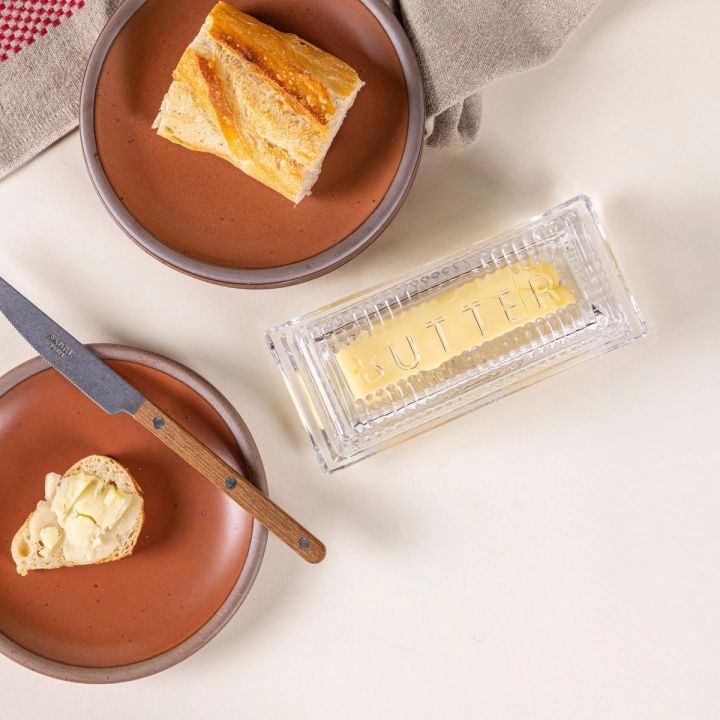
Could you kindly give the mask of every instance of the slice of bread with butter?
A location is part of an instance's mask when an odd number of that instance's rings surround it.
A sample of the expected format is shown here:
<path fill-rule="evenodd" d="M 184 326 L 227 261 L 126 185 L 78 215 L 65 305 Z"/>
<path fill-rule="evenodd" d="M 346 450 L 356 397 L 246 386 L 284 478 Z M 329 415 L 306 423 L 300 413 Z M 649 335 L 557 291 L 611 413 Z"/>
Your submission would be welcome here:
<path fill-rule="evenodd" d="M 11 549 L 18 574 L 25 576 L 29 570 L 49 569 L 113 561 L 129 556 L 133 551 L 144 521 L 143 501 L 139 487 L 126 468 L 110 458 L 94 454 L 79 461 L 62 476 L 55 473 L 47 474 L 45 481 L 45 499 L 39 501 L 36 508 L 28 517 L 13 539 Z"/>

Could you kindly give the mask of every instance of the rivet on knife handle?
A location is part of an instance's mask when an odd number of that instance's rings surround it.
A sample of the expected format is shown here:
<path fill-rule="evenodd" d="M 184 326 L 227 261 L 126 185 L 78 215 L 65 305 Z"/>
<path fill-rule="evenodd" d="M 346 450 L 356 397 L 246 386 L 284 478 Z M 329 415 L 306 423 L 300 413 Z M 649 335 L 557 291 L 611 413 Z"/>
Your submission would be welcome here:
<path fill-rule="evenodd" d="M 145 428 L 152 431 L 160 440 L 244 508 L 271 532 L 277 536 L 308 562 L 317 563 L 323 559 L 326 551 L 323 543 L 314 536 L 260 491 L 248 480 L 218 457 L 183 427 L 146 398 L 133 417 Z"/>

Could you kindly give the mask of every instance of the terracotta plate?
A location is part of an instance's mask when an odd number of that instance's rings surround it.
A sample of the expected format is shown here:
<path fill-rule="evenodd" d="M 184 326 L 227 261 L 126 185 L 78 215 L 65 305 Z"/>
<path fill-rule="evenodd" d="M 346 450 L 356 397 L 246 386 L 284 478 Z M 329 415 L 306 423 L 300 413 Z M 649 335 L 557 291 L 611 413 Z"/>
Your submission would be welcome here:
<path fill-rule="evenodd" d="M 112 682 L 137 678 L 163 669 L 192 654 L 224 626 L 245 598 L 259 569 L 267 537 L 265 529 L 127 416 L 109 417 L 40 359 L 35 359 L 0 378 L 0 651 L 34 670 L 64 679 L 86 682 Z M 10 553 L 11 539 L 43 493 L 43 478 L 48 471 L 63 472 L 77 460 L 92 453 L 107 454 L 128 467 L 144 492 L 146 520 L 134 553 L 128 558 L 110 563 L 17 575 Z M 124 377 L 177 418 L 223 458 L 243 470 L 266 493 L 264 470 L 251 435 L 235 411 L 214 388 L 186 368 L 158 356 L 120 346 L 93 346 Z"/>
<path fill-rule="evenodd" d="M 181 54 L 198 31 L 215 0 L 125 0 L 103 31 L 89 61 L 81 101 L 81 137 L 90 175 L 105 205 L 131 238 L 157 258 L 178 269 L 210 281 L 245 287 L 265 287 L 291 284 L 317 276 L 345 262 L 372 241 L 395 215 L 412 182 L 421 152 L 424 118 L 422 87 L 418 66 L 407 37 L 382 0 L 231 0 L 234 5 L 281 30 L 293 32 L 346 61 L 357 70 L 365 84 L 329 152 L 312 195 L 296 206 L 224 161 L 206 153 L 192 152 L 157 136 L 151 127 Z"/>

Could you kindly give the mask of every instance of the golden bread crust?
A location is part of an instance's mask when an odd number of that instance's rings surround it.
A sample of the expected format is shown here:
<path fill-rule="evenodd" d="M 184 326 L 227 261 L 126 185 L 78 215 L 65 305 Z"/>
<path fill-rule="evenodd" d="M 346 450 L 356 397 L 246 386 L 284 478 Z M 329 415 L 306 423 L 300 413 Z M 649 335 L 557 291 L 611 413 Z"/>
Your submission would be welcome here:
<path fill-rule="evenodd" d="M 211 11 L 197 36 L 183 54 L 173 74 L 173 80 L 153 126 L 161 136 L 190 149 L 212 153 L 226 160 L 269 187 L 297 203 L 308 192 L 320 171 L 321 164 L 329 146 L 362 84 L 356 72 L 344 62 L 292 34 L 281 32 L 220 1 Z"/>

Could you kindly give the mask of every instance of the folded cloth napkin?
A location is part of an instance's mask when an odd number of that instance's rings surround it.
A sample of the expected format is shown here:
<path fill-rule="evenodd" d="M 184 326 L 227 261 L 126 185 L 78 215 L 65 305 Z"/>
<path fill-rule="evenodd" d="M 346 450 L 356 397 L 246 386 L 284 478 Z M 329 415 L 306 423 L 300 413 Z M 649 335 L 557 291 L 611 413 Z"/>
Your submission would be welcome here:
<path fill-rule="evenodd" d="M 121 0 L 0 0 L 0 178 L 34 157 L 39 152 L 77 126 L 81 83 L 85 67 L 91 50 L 101 30 Z"/>
<path fill-rule="evenodd" d="M 385 0 L 400 20 L 413 44 L 422 72 L 426 96 L 426 144 L 441 147 L 470 143 L 477 137 L 481 116 L 481 88 L 496 79 L 523 71 L 548 61 L 562 46 L 566 39 L 600 1 L 598 0 Z"/>
<path fill-rule="evenodd" d="M 470 142 L 477 136 L 481 113 L 480 88 L 495 79 L 530 68 L 548 60 L 600 0 L 385 0 L 402 22 L 414 46 L 422 69 L 426 91 L 427 143 L 436 147 Z M 99 32 L 121 0 L 0 0 L 0 179 L 77 126 L 81 82 L 87 59 Z"/>

